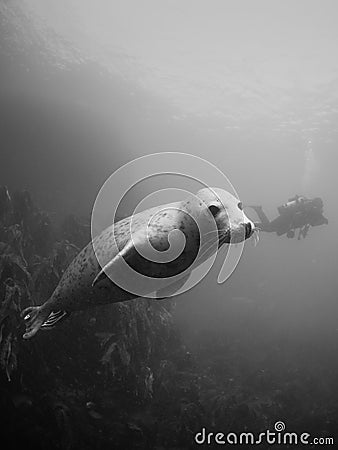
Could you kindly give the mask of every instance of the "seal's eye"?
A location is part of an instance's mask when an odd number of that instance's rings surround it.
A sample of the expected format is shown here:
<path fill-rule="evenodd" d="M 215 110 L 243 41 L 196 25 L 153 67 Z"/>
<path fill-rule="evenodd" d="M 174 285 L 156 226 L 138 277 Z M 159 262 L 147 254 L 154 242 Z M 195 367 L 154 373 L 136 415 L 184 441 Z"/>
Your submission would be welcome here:
<path fill-rule="evenodd" d="M 242 202 L 239 202 L 238 205 L 237 205 L 240 210 L 243 210 L 243 206 Z"/>
<path fill-rule="evenodd" d="M 213 216 L 214 218 L 220 210 L 220 208 L 218 206 L 214 205 L 210 205 L 208 208 L 211 213 Z"/>

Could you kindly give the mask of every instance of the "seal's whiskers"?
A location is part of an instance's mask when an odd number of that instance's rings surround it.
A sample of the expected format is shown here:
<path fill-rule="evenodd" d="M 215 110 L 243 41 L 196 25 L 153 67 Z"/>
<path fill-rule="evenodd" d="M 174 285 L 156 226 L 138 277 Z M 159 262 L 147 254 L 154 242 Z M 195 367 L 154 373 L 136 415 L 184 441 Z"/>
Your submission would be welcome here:
<path fill-rule="evenodd" d="M 203 249 L 199 257 L 200 259 L 204 257 L 210 250 L 212 250 L 212 254 L 218 247 L 219 243 L 218 238 L 217 241 L 215 241 L 211 242 L 209 246 L 205 249 L 202 248 L 205 247 L 207 243 L 206 243 L 200 248 Z M 209 241 L 208 242 L 209 244 Z"/>
<path fill-rule="evenodd" d="M 252 235 L 254 246 L 255 248 L 258 244 L 260 239 L 259 233 L 259 229 L 255 228 L 253 233 Z"/>

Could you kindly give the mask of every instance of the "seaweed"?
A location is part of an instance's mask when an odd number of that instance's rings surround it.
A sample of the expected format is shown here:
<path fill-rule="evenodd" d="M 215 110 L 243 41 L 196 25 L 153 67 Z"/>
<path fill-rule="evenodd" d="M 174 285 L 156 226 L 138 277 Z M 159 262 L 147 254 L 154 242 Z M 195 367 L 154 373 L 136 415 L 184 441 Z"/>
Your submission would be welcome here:
<path fill-rule="evenodd" d="M 27 191 L 10 196 L 8 190 L 0 188 L 0 370 L 1 408 L 7 419 L 2 441 L 8 439 L 11 446 L 72 450 L 77 449 L 125 448 L 148 449 L 193 448 L 195 434 L 204 427 L 213 432 L 259 432 L 273 428 L 276 420 L 287 419 L 294 430 L 307 431 L 318 436 L 335 436 L 338 423 L 338 399 L 332 393 L 337 391 L 338 369 L 326 363 L 338 349 L 330 342 L 325 350 L 321 346 L 305 346 L 295 340 L 291 349 L 289 343 L 272 334 L 259 318 L 251 317 L 256 339 L 252 339 L 253 329 L 242 327 L 239 338 L 233 338 L 227 330 L 207 331 L 194 337 L 189 344 L 183 342 L 174 320 L 175 302 L 170 299 L 161 302 L 141 299 L 111 305 L 77 313 L 50 332 L 44 332 L 28 342 L 22 339 L 23 327 L 19 312 L 30 304 L 40 304 L 50 296 L 69 263 L 90 238 L 88 223 L 71 216 L 57 226 L 48 218 L 48 214 L 37 209 Z"/>
<path fill-rule="evenodd" d="M 41 418 L 43 410 L 50 421 L 45 434 L 59 434 L 53 447 L 70 449 L 82 442 L 79 433 L 88 434 L 88 442 L 92 442 L 89 435 L 97 432 L 91 421 L 105 423 L 107 417 L 99 410 L 109 411 L 116 410 L 117 404 L 125 412 L 115 424 L 116 430 L 120 430 L 120 442 L 126 442 L 130 433 L 138 440 L 144 431 L 127 415 L 131 405 L 146 405 L 153 400 L 158 355 L 169 347 L 176 333 L 169 310 L 169 304 L 160 304 L 146 300 L 117 304 L 91 312 L 75 314 L 72 327 L 53 330 L 54 338 L 48 333 L 29 343 L 22 340 L 23 325 L 20 316 L 20 311 L 30 304 L 41 304 L 53 291 L 66 268 L 89 238 L 89 226 L 72 216 L 65 219 L 58 228 L 52 224 L 49 215 L 36 207 L 27 191 L 17 192 L 10 196 L 6 187 L 1 192 L 6 192 L 5 203 L 0 220 L 0 371 L 4 375 L 3 384 L 10 383 L 7 395 L 11 404 L 12 395 L 28 395 L 35 398 L 27 407 L 31 409 L 36 421 L 36 440 L 42 427 L 47 427 Z M 84 428 L 74 418 L 79 414 L 83 417 Z M 108 402 L 106 392 L 111 394 Z M 87 400 L 92 398 L 96 398 L 95 402 Z"/>

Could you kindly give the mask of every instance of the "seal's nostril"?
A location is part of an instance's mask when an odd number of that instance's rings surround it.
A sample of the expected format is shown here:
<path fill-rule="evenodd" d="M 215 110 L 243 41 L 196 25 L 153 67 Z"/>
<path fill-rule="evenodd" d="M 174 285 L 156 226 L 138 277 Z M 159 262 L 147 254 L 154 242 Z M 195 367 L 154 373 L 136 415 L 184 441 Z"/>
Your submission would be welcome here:
<path fill-rule="evenodd" d="M 252 233 L 252 227 L 250 222 L 249 222 L 245 224 L 245 237 L 246 239 L 250 237 Z"/>

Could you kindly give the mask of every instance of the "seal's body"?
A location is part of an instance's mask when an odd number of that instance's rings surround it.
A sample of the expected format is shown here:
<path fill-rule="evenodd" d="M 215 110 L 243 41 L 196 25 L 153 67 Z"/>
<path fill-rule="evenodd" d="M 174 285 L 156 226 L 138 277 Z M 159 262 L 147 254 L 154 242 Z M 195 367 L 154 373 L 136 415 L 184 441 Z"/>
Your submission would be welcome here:
<path fill-rule="evenodd" d="M 195 196 L 191 196 L 188 200 L 152 208 L 124 219 L 110 226 L 88 244 L 75 258 L 64 273 L 52 296 L 41 306 L 29 307 L 22 312 L 26 325 L 26 332 L 23 337 L 27 339 L 35 335 L 40 328 L 51 328 L 54 324 L 73 311 L 83 310 L 94 306 L 130 300 L 141 296 L 120 287 L 109 278 L 117 270 L 122 258 L 135 271 L 148 277 L 157 278 L 179 277 L 180 273 L 188 272 L 199 265 L 214 253 L 224 244 L 237 243 L 249 238 L 254 230 L 254 224 L 244 215 L 240 201 L 223 189 L 207 188 L 199 191 Z M 165 255 L 171 247 L 170 233 L 178 231 L 184 235 L 185 241 L 184 249 L 176 258 L 164 263 L 159 260 L 154 261 L 151 257 L 147 258 L 142 250 L 146 241 L 160 254 Z M 201 240 L 206 235 L 206 251 L 199 252 Z M 158 291 L 158 297 L 163 299 L 168 291 L 164 290 Z M 147 297 L 147 287 L 141 297 Z M 149 294 L 153 291 L 149 282 Z M 184 275 L 184 284 L 188 276 Z M 214 225 L 215 233 L 211 232 Z M 215 238 L 209 240 L 209 235 Z"/>

